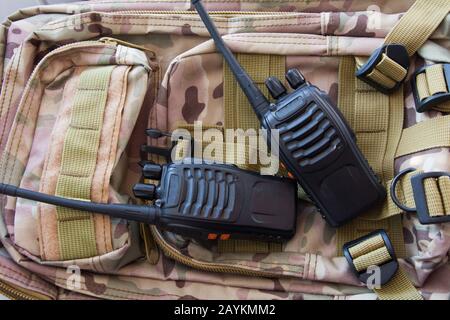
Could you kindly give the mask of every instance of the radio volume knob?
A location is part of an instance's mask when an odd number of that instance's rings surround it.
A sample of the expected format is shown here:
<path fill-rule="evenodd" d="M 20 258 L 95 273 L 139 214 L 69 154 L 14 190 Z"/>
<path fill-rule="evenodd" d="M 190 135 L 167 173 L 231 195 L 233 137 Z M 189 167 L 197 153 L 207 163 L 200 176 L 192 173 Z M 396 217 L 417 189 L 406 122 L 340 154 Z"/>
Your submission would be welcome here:
<path fill-rule="evenodd" d="M 306 82 L 304 77 L 300 72 L 298 69 L 289 69 L 286 74 L 286 79 L 291 87 L 295 90 L 296 89 L 303 85 Z"/>
<path fill-rule="evenodd" d="M 279 99 L 282 95 L 286 94 L 287 90 L 285 87 L 278 78 L 274 77 L 270 77 L 266 79 L 265 84 L 269 92 L 274 99 Z"/>

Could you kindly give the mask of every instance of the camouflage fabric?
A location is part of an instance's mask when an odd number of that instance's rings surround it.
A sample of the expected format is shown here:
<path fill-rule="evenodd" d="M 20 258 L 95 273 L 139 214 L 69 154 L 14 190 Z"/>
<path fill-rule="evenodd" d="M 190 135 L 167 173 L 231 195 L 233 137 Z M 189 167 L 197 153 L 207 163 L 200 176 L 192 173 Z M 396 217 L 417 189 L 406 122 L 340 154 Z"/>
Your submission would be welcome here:
<path fill-rule="evenodd" d="M 4 248 L 0 249 L 0 280 L 33 290 L 52 299 L 233 299 L 376 299 L 376 295 L 361 285 L 353 275 L 344 257 L 336 256 L 336 231 L 328 226 L 310 204 L 302 202 L 299 207 L 297 234 L 279 252 L 267 254 L 219 253 L 216 243 L 186 239 L 154 229 L 148 234 L 140 233 L 137 225 L 113 220 L 113 238 L 115 251 L 104 255 L 76 261 L 51 261 L 40 259 L 33 224 L 24 222 L 23 217 L 34 218 L 16 202 L 0 198 L 0 238 Z M 11 136 L 27 84 L 37 64 L 56 48 L 66 44 L 107 37 L 116 38 L 145 47 L 155 53 L 152 78 L 136 122 L 132 121 L 133 114 L 124 115 L 119 141 L 130 142 L 120 146 L 124 151 L 112 175 L 111 185 L 115 191 L 110 197 L 110 201 L 127 202 L 132 184 L 139 180 L 139 146 L 146 142 L 143 132 L 148 126 L 171 131 L 181 123 L 191 124 L 198 120 L 207 125 L 224 125 L 222 60 L 197 15 L 180 11 L 192 9 L 189 1 L 108 1 L 104 0 L 26 9 L 12 16 L 0 29 L 0 70 L 3 79 L 0 101 L 0 148 L 3 153 Z M 212 16 L 233 52 L 281 54 L 286 56 L 286 68 L 298 67 L 312 83 L 329 93 L 336 103 L 338 92 L 338 70 L 340 57 L 347 55 L 367 56 L 382 43 L 383 39 L 414 1 L 410 0 L 394 1 L 220 1 L 205 1 L 209 10 L 230 11 L 256 11 L 251 13 L 217 14 Z M 399 261 L 425 299 L 450 299 L 448 252 L 450 248 L 450 231 L 447 224 L 422 226 L 414 215 L 404 214 L 403 219 L 407 258 Z M 40 139 L 25 139 L 22 154 L 14 159 L 22 169 L 12 173 L 11 179 L 18 184 L 31 179 L 27 186 L 39 188 L 41 171 L 31 161 L 36 155 L 25 151 L 31 146 L 45 154 L 48 139 L 44 133 Z M 395 164 L 396 172 L 411 165 L 429 170 L 450 171 L 449 150 L 441 148 L 397 159 Z M 415 58 L 412 69 L 434 59 L 442 51 L 448 56 L 450 49 L 449 16 Z M 411 92 L 408 88 L 405 94 L 405 128 L 443 114 L 434 111 L 423 114 L 416 114 Z M 36 121 L 43 133 L 52 130 L 56 119 L 44 113 Z M 51 91 L 46 103 L 48 110 L 60 100 L 62 89 L 56 85 L 45 88 Z M 165 145 L 162 140 L 148 141 L 155 145 Z M 24 116 L 19 119 L 25 123 L 33 121 Z M 233 266 L 234 273 L 222 272 Z M 381 11 L 377 15 L 366 10 Z M 32 231 L 27 239 L 26 229 Z"/>

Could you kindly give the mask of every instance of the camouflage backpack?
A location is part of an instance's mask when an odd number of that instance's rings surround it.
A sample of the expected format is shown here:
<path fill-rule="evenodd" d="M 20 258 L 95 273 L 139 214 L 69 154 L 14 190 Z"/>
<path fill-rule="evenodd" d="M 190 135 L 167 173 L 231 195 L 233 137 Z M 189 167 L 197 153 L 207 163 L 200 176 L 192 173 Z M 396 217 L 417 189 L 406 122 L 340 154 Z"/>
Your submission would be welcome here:
<path fill-rule="evenodd" d="M 318 1 L 204 0 L 206 6 L 228 46 L 259 85 L 271 74 L 282 78 L 288 68 L 299 68 L 309 81 L 328 93 L 354 129 L 359 147 L 387 189 L 397 184 L 396 192 L 381 205 L 341 228 L 330 228 L 299 190 L 299 208 L 296 235 L 287 243 L 215 239 L 190 239 L 151 226 L 100 215 L 80 212 L 13 197 L 0 196 L 0 293 L 15 299 L 364 299 L 450 299 L 450 266 L 448 260 L 450 244 L 450 159 L 450 31 L 449 1 L 401 0 Z M 24 9 L 10 17 L 0 28 L 0 73 L 2 77 L 0 104 L 1 182 L 45 193 L 96 202 L 123 203 L 134 201 L 131 186 L 141 179 L 142 145 L 168 148 L 169 139 L 146 139 L 145 128 L 155 128 L 169 132 L 179 128 L 191 131 L 200 121 L 204 129 L 259 128 L 258 122 L 189 0 L 159 0 L 123 1 L 99 0 Z M 362 81 L 354 76 L 378 48 L 393 43 L 405 46 L 411 63 L 407 69 L 386 52 L 378 51 L 378 59 Z M 355 275 L 374 265 L 382 269 L 392 263 L 400 265 L 381 286 L 368 286 Z M 343 244 L 350 243 L 348 261 L 343 255 Z M 164 162 L 163 157 L 150 155 L 153 161 Z M 380 88 L 396 89 L 385 95 Z"/>

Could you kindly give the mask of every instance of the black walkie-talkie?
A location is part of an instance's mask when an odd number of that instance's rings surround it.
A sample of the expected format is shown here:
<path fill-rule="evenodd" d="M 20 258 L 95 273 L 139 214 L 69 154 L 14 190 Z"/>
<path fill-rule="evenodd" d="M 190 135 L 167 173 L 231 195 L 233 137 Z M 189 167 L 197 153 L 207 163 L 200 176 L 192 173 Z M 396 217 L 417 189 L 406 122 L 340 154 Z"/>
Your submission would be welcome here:
<path fill-rule="evenodd" d="M 240 169 L 233 165 L 197 163 L 188 160 L 182 163 L 173 163 L 162 166 L 155 164 L 146 164 L 143 171 L 145 178 L 161 181 L 159 186 L 141 183 L 134 186 L 133 190 L 136 197 L 148 200 L 156 200 L 154 205 L 103 204 L 58 197 L 28 190 L 5 184 L 0 184 L 0 194 L 23 198 L 78 210 L 93 212 L 154 225 L 168 231 L 198 239 L 250 239 L 276 241 L 289 240 L 295 233 L 297 210 L 297 186 L 294 180 L 283 178 L 260 175 L 256 173 Z"/>
<path fill-rule="evenodd" d="M 276 102 L 271 104 L 236 59 L 223 41 L 200 0 L 191 0 L 222 55 L 227 63 L 259 119 L 263 128 L 269 130 L 279 129 L 279 153 L 282 161 L 288 171 L 293 174 L 330 225 L 335 227 L 343 224 L 381 202 L 386 196 L 386 191 L 360 151 L 355 142 L 355 136 L 342 115 L 333 104 L 326 93 L 307 82 L 301 73 L 296 69 L 289 70 L 286 74 L 286 79 L 293 90 L 290 94 L 278 78 L 271 77 L 266 80 L 266 85 Z"/>

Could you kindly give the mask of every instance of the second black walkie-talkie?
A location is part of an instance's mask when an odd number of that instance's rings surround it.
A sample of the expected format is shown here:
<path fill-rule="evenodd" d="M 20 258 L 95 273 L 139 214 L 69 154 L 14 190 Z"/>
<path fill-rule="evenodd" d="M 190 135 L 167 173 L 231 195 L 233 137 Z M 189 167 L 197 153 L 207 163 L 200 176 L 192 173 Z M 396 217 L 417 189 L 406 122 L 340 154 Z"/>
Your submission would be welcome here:
<path fill-rule="evenodd" d="M 155 200 L 155 205 L 107 204 L 90 202 L 53 196 L 0 183 L 0 194 L 23 198 L 78 210 L 87 211 L 154 225 L 164 230 L 193 238 L 214 240 L 241 239 L 276 241 L 287 241 L 295 234 L 297 210 L 296 181 L 286 178 L 263 176 L 253 172 L 240 169 L 233 165 L 197 163 L 192 159 L 186 159 L 181 163 L 172 163 L 162 166 L 155 164 L 146 164 L 143 169 L 144 178 L 161 181 L 159 185 L 141 183 L 134 186 L 133 190 L 135 197 L 147 200 Z"/>
<path fill-rule="evenodd" d="M 307 82 L 298 69 L 291 69 L 286 74 L 286 79 L 294 91 L 289 94 L 279 79 L 271 77 L 266 80 L 266 85 L 276 102 L 270 103 L 236 59 L 223 41 L 200 0 L 191 0 L 193 4 L 215 42 L 217 48 L 222 54 L 260 121 L 263 128 L 269 130 L 279 129 L 279 153 L 282 161 L 288 171 L 293 174 L 330 225 L 336 227 L 345 223 L 379 203 L 386 197 L 386 191 L 368 164 L 355 142 L 355 136 L 342 115 L 333 104 L 326 93 Z"/>

